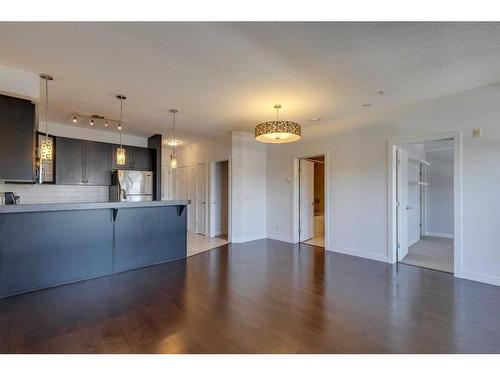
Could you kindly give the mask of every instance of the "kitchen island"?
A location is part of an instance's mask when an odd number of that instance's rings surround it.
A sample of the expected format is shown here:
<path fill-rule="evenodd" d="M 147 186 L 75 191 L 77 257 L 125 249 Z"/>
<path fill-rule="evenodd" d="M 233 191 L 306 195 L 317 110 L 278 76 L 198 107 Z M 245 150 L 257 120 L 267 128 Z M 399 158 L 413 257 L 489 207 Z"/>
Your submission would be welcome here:
<path fill-rule="evenodd" d="M 169 201 L 91 203 L 72 203 L 9 205 L 0 206 L 0 298 L 12 295 L 139 268 L 186 257 L 187 246 L 186 229 L 186 206 L 189 200 L 173 200 Z"/>

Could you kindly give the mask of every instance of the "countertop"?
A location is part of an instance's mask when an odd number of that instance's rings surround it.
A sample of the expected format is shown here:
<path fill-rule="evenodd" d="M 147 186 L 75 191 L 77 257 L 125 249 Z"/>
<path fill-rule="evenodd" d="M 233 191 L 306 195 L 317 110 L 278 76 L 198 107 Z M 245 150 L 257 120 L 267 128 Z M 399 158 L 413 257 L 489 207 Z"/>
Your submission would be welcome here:
<path fill-rule="evenodd" d="M 151 207 L 174 206 L 180 206 L 189 204 L 191 200 L 185 199 L 179 200 L 146 201 L 140 202 L 112 202 L 90 203 L 60 203 L 38 204 L 0 205 L 0 214 L 7 213 L 45 212 L 50 211 L 90 210 L 97 209 L 123 209 L 130 208 Z"/>

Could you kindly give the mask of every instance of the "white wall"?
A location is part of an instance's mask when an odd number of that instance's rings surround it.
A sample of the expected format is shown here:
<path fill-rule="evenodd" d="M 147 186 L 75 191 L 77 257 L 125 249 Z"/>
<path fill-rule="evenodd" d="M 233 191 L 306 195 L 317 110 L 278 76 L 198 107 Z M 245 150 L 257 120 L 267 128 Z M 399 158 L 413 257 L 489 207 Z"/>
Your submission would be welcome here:
<path fill-rule="evenodd" d="M 232 217 L 231 222 L 232 242 L 244 242 L 266 237 L 267 207 L 267 189 L 266 185 L 267 177 L 266 167 L 267 161 L 267 148 L 266 144 L 255 141 L 253 134 L 238 132 L 232 133 L 232 162 L 231 171 L 232 189 L 231 193 L 232 207 Z"/>
<path fill-rule="evenodd" d="M 500 85 L 496 84 L 400 107 L 380 113 L 372 112 L 335 123 L 304 130 L 304 141 L 287 145 L 269 145 L 268 150 L 268 195 L 267 228 L 269 236 L 291 239 L 291 214 L 292 186 L 287 179 L 292 176 L 293 157 L 329 152 L 331 160 L 328 166 L 331 190 L 327 209 L 331 219 L 329 223 L 329 250 L 338 251 L 383 261 L 387 261 L 388 254 L 387 221 L 387 197 L 388 193 L 387 144 L 389 137 L 427 135 L 446 131 L 463 130 L 463 159 L 462 163 L 463 185 L 463 250 L 462 277 L 500 285 L 500 253 L 498 243 L 498 229 L 500 225 L 500 210 L 493 209 L 500 206 L 500 195 L 498 191 L 500 179 L 500 129 L 498 125 L 500 116 Z M 472 128 L 482 128 L 484 135 L 480 138 L 472 138 Z"/>
<path fill-rule="evenodd" d="M 49 134 L 57 136 L 104 142 L 118 144 L 119 142 L 119 134 L 116 132 L 100 130 L 89 127 L 81 124 L 77 125 L 74 124 L 70 125 L 49 122 L 48 129 Z M 147 138 L 126 134 L 122 134 L 122 144 L 141 147 L 147 147 Z M 45 123 L 40 120 L 38 130 L 45 133 Z"/>
<path fill-rule="evenodd" d="M 22 71 L 4 66 L 0 66 L 0 93 L 5 95 L 18 97 L 35 101 L 38 101 L 40 96 L 40 77 L 36 74 Z"/>
<path fill-rule="evenodd" d="M 427 178 L 429 185 L 427 188 L 426 211 L 426 234 L 428 235 L 453 238 L 453 218 L 454 214 L 453 199 L 453 150 L 440 150 L 438 151 L 430 151 L 426 152 L 426 159 L 431 165 L 428 169 Z"/>

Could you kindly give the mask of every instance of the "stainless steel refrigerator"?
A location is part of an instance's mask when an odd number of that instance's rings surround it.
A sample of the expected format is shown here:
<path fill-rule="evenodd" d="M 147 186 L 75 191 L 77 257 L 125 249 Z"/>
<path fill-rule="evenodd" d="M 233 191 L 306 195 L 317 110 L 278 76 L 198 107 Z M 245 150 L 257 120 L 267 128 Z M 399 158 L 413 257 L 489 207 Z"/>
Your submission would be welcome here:
<path fill-rule="evenodd" d="M 153 172 L 147 171 L 114 170 L 112 176 L 112 184 L 109 189 L 110 195 L 110 201 L 115 202 L 128 202 L 149 201 L 153 201 Z"/>

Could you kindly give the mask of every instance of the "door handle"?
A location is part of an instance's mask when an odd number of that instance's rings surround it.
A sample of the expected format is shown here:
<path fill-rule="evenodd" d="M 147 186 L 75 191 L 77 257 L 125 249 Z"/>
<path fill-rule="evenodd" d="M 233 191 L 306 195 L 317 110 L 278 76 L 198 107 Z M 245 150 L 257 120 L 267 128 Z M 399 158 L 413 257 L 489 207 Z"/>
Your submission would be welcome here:
<path fill-rule="evenodd" d="M 411 207 L 407 206 L 406 208 L 407 210 L 411 210 Z"/>

